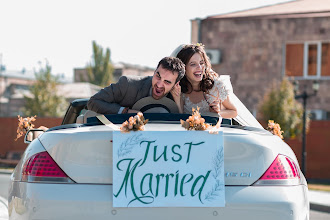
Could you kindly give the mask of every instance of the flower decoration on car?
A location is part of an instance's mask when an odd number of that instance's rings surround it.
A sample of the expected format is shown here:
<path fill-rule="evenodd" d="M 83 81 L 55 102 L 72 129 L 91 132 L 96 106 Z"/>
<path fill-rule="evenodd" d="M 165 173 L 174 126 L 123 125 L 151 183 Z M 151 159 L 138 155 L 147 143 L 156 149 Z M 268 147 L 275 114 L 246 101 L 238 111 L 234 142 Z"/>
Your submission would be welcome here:
<path fill-rule="evenodd" d="M 188 117 L 189 118 L 185 121 L 181 119 L 180 121 L 182 126 L 183 127 L 187 130 L 206 130 L 212 127 L 210 124 L 206 123 L 205 124 L 205 119 L 201 117 L 200 113 L 199 112 L 199 107 L 196 108 L 198 109 L 192 108 L 192 115 Z"/>
<path fill-rule="evenodd" d="M 18 123 L 17 132 L 17 136 L 15 140 L 16 141 L 22 136 L 26 134 L 30 129 L 34 128 L 34 124 L 31 122 L 34 122 L 36 119 L 36 115 L 32 117 L 28 117 L 24 118 L 19 115 L 18 116 Z"/>
<path fill-rule="evenodd" d="M 272 133 L 273 134 L 278 136 L 282 139 L 283 139 L 283 135 L 281 135 L 285 132 L 281 130 L 281 128 L 279 124 L 274 122 L 273 120 L 269 120 L 268 123 L 268 125 L 266 129 Z"/>
<path fill-rule="evenodd" d="M 140 112 L 138 112 L 134 117 L 132 116 L 121 125 L 120 129 L 122 132 L 137 131 L 142 131 L 144 130 L 144 126 L 148 121 L 148 119 L 145 119 L 142 113 Z"/>

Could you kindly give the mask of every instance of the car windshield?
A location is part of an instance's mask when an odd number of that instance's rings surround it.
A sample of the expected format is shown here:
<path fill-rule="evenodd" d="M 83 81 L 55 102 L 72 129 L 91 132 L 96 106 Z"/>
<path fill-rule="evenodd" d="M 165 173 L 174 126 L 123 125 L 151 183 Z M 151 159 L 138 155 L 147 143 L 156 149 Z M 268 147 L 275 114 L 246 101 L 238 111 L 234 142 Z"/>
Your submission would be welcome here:
<path fill-rule="evenodd" d="M 95 117 L 96 113 L 95 112 L 89 116 L 85 113 L 91 111 L 86 109 L 86 106 L 88 99 L 83 99 L 81 100 L 76 100 L 72 102 L 69 109 L 66 114 L 62 123 L 62 125 L 76 123 L 81 124 L 86 123 L 90 125 L 95 124 L 100 124 L 100 121 Z M 252 127 L 260 129 L 264 129 L 261 125 L 234 93 L 230 93 L 230 99 L 237 108 L 237 116 L 232 119 L 223 119 L 221 124 L 234 125 L 240 125 L 244 127 Z M 161 113 L 144 113 L 146 119 L 148 119 L 151 121 L 164 121 L 168 123 L 171 122 L 176 123 L 180 122 L 180 119 L 185 120 L 191 115 L 187 114 L 183 114 Z M 106 115 L 110 121 L 116 124 L 120 124 L 127 120 L 130 116 L 134 116 L 136 114 L 114 114 L 112 115 Z M 217 114 L 211 114 L 207 115 L 202 115 L 202 117 L 206 119 L 206 123 L 212 124 L 213 125 L 217 123 L 218 119 Z M 85 117 L 85 122 L 82 121 L 78 122 L 77 118 L 80 114 L 81 119 Z M 77 114 L 74 112 L 80 112 Z"/>
<path fill-rule="evenodd" d="M 234 124 L 238 124 L 242 126 L 253 127 L 263 129 L 261 125 L 251 113 L 233 92 L 232 94 L 231 92 L 230 97 L 231 102 L 236 106 L 237 110 L 237 116 L 232 119 L 223 119 L 221 124 L 225 124 L 229 125 Z M 189 114 L 184 114 L 162 113 L 144 113 L 144 117 L 150 121 L 150 122 L 155 121 L 176 122 L 180 122 L 180 119 L 185 120 L 191 115 Z M 136 114 L 110 114 L 105 116 L 113 123 L 116 124 L 120 124 L 127 120 L 130 117 Z M 208 115 L 201 115 L 205 120 L 205 122 L 214 125 L 217 123 L 219 118 L 214 114 Z M 97 124 L 101 122 L 95 117 L 87 118 L 87 124 Z M 233 120 L 237 122 L 237 123 L 231 121 Z"/>
<path fill-rule="evenodd" d="M 190 116 L 192 115 L 188 114 L 182 114 L 162 113 L 143 113 L 144 117 L 150 121 L 148 122 L 155 122 L 180 123 L 180 120 L 185 120 Z M 127 120 L 132 116 L 137 115 L 134 113 L 130 114 L 111 114 L 105 115 L 109 121 L 110 121 L 115 124 L 121 124 Z M 202 116 L 205 120 L 205 122 L 214 125 L 218 122 L 219 118 L 217 117 L 206 116 Z M 98 117 L 89 117 L 91 118 L 87 118 L 87 124 L 98 124 L 101 122 L 96 118 Z M 221 124 L 226 124 L 230 125 L 231 123 L 231 119 L 223 119 Z"/>

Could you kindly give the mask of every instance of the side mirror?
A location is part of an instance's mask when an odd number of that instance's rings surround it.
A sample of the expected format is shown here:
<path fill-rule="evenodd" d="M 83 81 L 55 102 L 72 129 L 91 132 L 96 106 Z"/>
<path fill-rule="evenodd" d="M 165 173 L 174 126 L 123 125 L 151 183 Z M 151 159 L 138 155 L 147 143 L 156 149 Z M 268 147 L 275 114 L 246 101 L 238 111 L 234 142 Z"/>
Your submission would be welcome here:
<path fill-rule="evenodd" d="M 26 134 L 24 138 L 24 143 L 28 143 L 26 144 L 30 143 L 40 135 L 44 133 L 46 131 L 42 129 L 30 129 Z"/>

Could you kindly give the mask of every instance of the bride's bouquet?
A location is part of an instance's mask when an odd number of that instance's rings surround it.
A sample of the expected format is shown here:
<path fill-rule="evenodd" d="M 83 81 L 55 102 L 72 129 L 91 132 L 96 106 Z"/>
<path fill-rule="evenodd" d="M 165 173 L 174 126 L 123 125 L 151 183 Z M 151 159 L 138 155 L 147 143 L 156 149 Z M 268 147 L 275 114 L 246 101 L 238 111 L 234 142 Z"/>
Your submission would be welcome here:
<path fill-rule="evenodd" d="M 221 75 L 219 78 L 215 79 L 213 87 L 207 92 L 205 94 L 206 99 L 209 104 L 213 109 L 214 111 L 219 113 L 221 109 L 221 104 L 226 98 L 227 100 L 228 95 L 232 93 L 233 91 L 232 86 L 230 80 L 230 76 L 228 75 Z"/>

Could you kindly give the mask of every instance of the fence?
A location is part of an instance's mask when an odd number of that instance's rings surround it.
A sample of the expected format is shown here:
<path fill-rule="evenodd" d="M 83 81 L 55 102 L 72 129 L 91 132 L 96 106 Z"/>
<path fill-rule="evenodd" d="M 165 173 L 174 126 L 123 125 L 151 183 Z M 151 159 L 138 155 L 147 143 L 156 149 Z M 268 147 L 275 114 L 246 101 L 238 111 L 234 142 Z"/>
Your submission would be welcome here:
<path fill-rule="evenodd" d="M 0 136 L 1 140 L 0 149 L 0 159 L 1 157 L 5 157 L 8 152 L 23 152 L 27 146 L 24 142 L 22 137 L 15 141 L 17 134 L 16 132 L 18 124 L 18 118 L 16 117 L 0 117 Z M 62 119 L 63 118 L 39 118 L 37 117 L 35 122 L 34 124 L 36 129 L 40 126 L 52 127 L 56 126 L 61 125 Z"/>
<path fill-rule="evenodd" d="M 329 159 L 330 151 L 330 120 L 326 121 L 311 121 L 310 128 L 308 133 L 306 137 L 306 154 L 307 152 L 306 161 L 306 175 L 307 179 L 311 180 L 320 181 L 325 181 L 330 182 L 330 157 Z M 290 140 L 286 141 L 291 147 L 295 153 L 299 161 L 301 161 L 302 155 L 302 143 L 301 138 L 297 138 Z"/>

